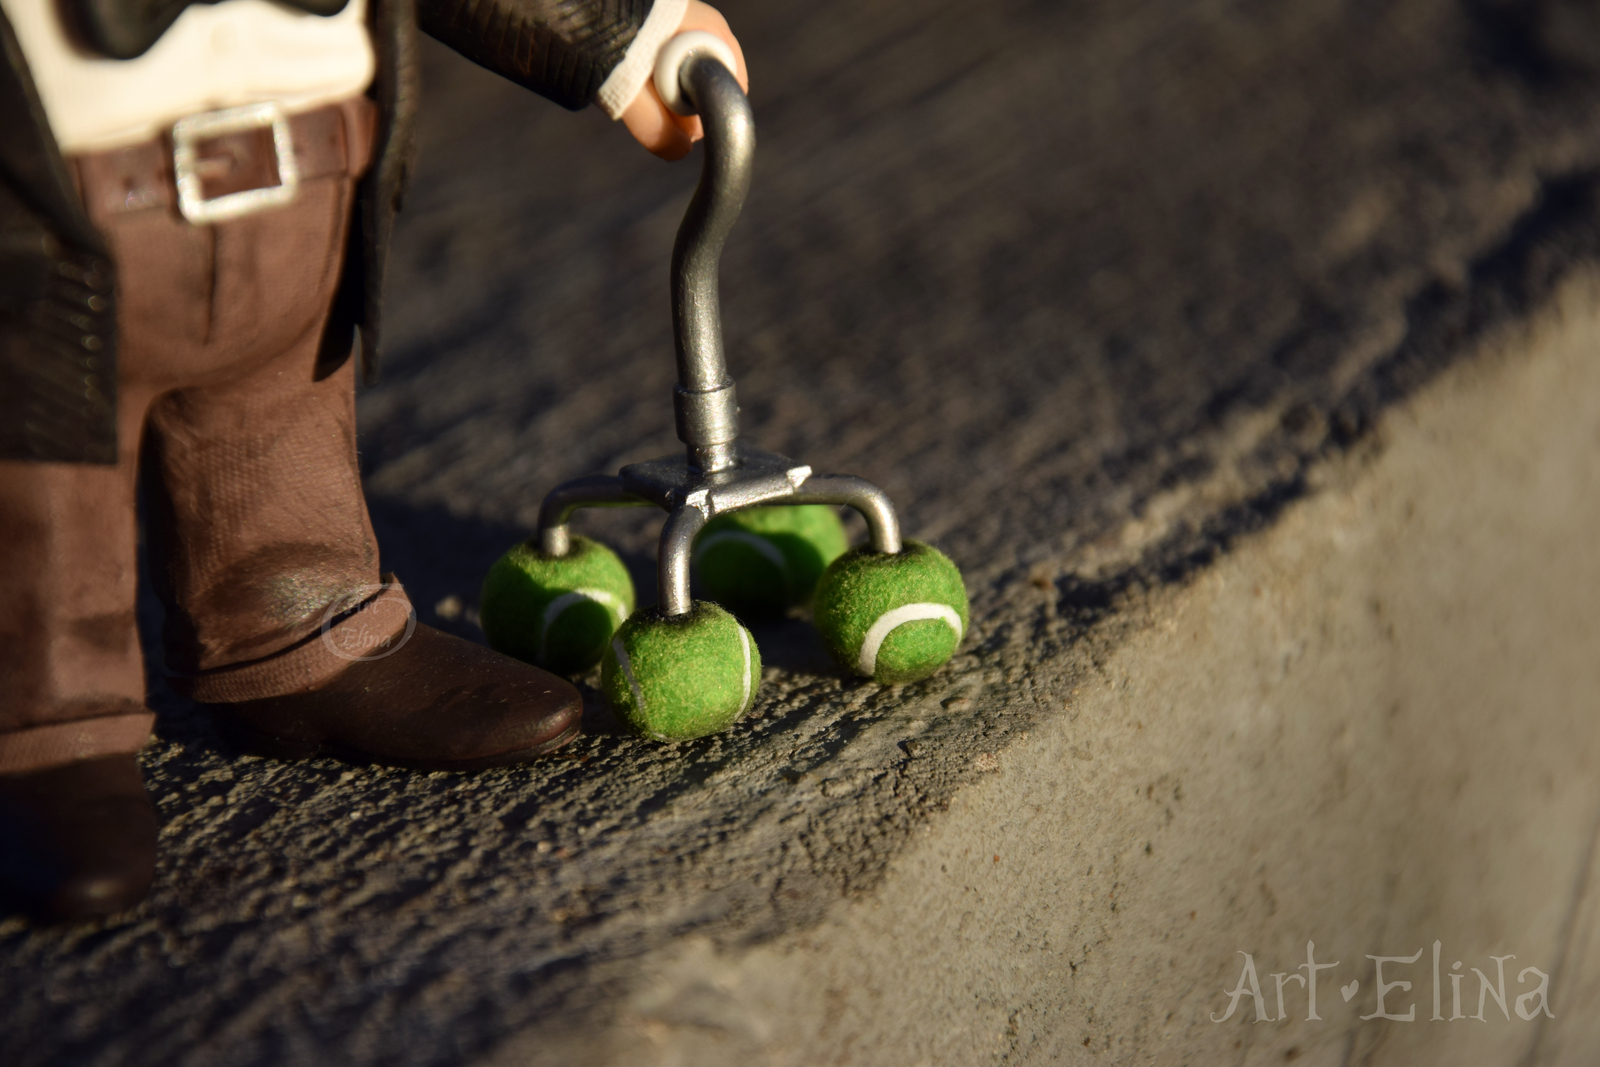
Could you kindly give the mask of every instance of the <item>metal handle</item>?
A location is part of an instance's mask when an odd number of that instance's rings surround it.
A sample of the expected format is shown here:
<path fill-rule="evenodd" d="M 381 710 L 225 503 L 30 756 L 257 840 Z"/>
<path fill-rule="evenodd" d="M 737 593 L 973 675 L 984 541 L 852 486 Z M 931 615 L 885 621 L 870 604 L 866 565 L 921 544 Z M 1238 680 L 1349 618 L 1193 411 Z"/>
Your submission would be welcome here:
<path fill-rule="evenodd" d="M 734 443 L 738 436 L 738 408 L 733 380 L 727 373 L 720 319 L 718 268 L 723 246 L 742 208 L 749 187 L 755 142 L 753 118 L 748 101 L 732 72 L 708 51 L 695 51 L 684 59 L 678 73 L 680 87 L 701 117 L 705 133 L 704 161 L 701 178 L 676 237 L 671 265 L 671 298 L 679 379 L 674 395 L 678 436 L 688 447 L 689 466 L 707 474 L 736 466 Z"/>

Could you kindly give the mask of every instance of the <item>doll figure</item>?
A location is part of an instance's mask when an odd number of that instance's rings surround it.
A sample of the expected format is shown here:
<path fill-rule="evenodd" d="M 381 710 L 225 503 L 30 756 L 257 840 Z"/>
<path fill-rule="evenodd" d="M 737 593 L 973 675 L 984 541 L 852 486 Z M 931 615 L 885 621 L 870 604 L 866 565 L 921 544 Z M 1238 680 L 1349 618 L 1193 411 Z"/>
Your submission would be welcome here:
<path fill-rule="evenodd" d="M 582 701 L 568 682 L 418 623 L 400 584 L 382 572 L 356 469 L 353 376 L 375 366 L 386 245 L 411 160 L 418 27 L 482 65 L 574 110 L 594 101 L 665 159 L 685 155 L 700 126 L 662 106 L 649 77 L 658 48 L 680 29 L 708 29 L 740 51 L 719 13 L 693 0 L 232 0 L 189 6 L 185 0 L 0 0 L 0 509 L 0 892 L 37 913 L 66 919 L 117 912 L 144 897 L 152 880 L 157 824 L 134 757 L 151 730 L 136 623 L 136 474 L 146 492 L 146 539 L 155 589 L 165 608 L 164 650 L 173 688 L 202 703 L 244 750 L 291 759 L 328 751 L 427 769 L 470 769 L 531 759 L 575 737 Z"/>

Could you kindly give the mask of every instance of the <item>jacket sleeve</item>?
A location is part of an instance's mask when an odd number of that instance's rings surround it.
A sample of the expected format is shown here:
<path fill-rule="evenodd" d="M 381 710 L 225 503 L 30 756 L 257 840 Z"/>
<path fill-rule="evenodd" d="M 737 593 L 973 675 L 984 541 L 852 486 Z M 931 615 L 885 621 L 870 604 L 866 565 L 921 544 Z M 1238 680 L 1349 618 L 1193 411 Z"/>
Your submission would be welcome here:
<path fill-rule="evenodd" d="M 423 30 L 475 62 L 570 109 L 579 110 L 593 98 L 612 70 L 621 62 L 652 7 L 652 0 L 418 0 L 418 22 Z"/>
<path fill-rule="evenodd" d="M 117 461 L 115 402 L 113 286 L 109 262 L 95 253 L 68 246 L 4 181 L 0 179 L 0 459 L 110 464 Z"/>

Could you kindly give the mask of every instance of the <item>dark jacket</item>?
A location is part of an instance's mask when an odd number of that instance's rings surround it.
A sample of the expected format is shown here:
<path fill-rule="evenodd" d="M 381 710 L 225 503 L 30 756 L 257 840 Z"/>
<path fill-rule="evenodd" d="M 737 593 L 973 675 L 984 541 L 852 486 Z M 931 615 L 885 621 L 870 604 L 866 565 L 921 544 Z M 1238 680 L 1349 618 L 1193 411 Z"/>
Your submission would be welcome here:
<path fill-rule="evenodd" d="M 0 46 L 6 53 L 0 71 L 0 460 L 114 463 L 117 459 L 115 412 L 116 383 L 115 268 L 100 235 L 89 222 L 49 128 L 15 34 L 0 14 Z M 370 380 L 375 369 L 386 251 L 413 159 L 414 120 L 417 104 L 416 49 L 418 27 L 484 66 L 573 110 L 584 107 L 625 54 L 653 0 L 369 0 L 369 17 L 378 70 L 369 93 L 380 107 L 376 160 L 362 182 L 343 275 L 323 342 L 322 371 L 329 371 L 348 359 L 357 330 L 364 372 Z"/>

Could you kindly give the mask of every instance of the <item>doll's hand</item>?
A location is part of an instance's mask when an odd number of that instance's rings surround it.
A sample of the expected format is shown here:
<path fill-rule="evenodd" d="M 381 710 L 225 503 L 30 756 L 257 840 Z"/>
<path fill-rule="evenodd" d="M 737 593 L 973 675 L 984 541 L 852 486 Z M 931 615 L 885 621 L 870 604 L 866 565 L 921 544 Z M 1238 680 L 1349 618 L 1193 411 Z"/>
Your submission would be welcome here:
<path fill-rule="evenodd" d="M 681 116 L 674 113 L 662 102 L 651 79 L 647 81 L 620 117 L 632 135 L 653 154 L 670 161 L 682 158 L 690 152 L 693 143 L 703 136 L 701 121 L 697 116 Z M 688 7 L 675 34 L 693 30 L 707 31 L 726 41 L 732 48 L 737 58 L 736 77 L 742 87 L 748 91 L 748 75 L 742 51 L 720 12 L 699 0 L 689 0 Z"/>

